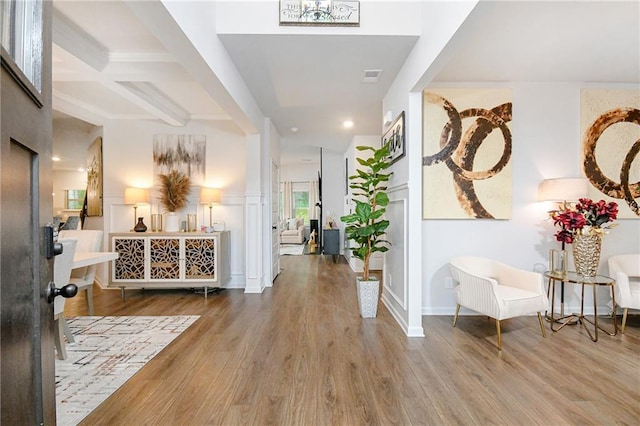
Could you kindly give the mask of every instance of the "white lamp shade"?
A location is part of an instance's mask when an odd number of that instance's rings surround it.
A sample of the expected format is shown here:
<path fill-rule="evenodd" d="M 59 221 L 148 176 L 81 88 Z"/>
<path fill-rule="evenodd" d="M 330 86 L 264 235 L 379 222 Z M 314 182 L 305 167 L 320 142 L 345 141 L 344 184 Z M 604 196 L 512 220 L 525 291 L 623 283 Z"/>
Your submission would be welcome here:
<path fill-rule="evenodd" d="M 221 190 L 218 188 L 201 187 L 200 194 L 200 203 L 205 204 L 219 204 L 221 200 Z"/>
<path fill-rule="evenodd" d="M 125 189 L 124 202 L 126 204 L 149 204 L 149 197 L 148 190 L 144 188 L 139 188 L 129 187 Z"/>
<path fill-rule="evenodd" d="M 577 201 L 577 200 L 588 196 L 588 180 L 584 178 L 555 178 L 553 179 L 546 179 L 539 185 L 538 192 L 538 201 L 553 201 L 557 202 L 570 201 Z"/>

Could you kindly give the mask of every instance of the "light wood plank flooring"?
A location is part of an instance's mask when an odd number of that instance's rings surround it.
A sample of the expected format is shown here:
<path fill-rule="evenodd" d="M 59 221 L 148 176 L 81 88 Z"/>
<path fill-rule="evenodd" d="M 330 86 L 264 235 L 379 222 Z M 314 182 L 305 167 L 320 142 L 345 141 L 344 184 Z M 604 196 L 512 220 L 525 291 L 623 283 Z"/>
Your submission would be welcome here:
<path fill-rule="evenodd" d="M 637 425 L 640 420 L 640 322 L 637 316 L 630 317 L 626 334 L 615 337 L 603 336 L 594 344 L 580 327 L 572 326 L 542 338 L 536 316 L 503 321 L 503 351 L 496 350 L 495 324 L 484 317 L 461 317 L 453 329 L 451 316 L 424 316 L 425 338 L 407 338 L 382 303 L 377 318 L 362 320 L 358 313 L 353 274 L 344 261 L 334 264 L 330 256 L 282 256 L 283 270 L 273 286 L 261 294 L 245 294 L 240 290 L 229 290 L 205 299 L 186 290 L 129 292 L 123 302 L 118 291 L 95 290 L 96 315 L 160 315 L 199 314 L 201 318 L 83 421 L 83 425 L 485 425 Z M 87 314 L 83 295 L 68 302 L 67 316 Z"/>

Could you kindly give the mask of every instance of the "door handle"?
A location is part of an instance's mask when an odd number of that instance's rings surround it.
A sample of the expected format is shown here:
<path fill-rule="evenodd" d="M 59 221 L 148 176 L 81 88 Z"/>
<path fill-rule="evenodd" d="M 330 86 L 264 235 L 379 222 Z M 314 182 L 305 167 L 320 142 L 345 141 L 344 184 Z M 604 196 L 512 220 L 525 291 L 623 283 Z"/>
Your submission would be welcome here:
<path fill-rule="evenodd" d="M 46 290 L 46 299 L 49 304 L 54 302 L 55 297 L 60 296 L 66 298 L 70 298 L 75 296 L 78 291 L 78 287 L 74 284 L 70 283 L 66 285 L 61 288 L 56 288 L 54 282 L 50 282 Z"/>
<path fill-rule="evenodd" d="M 275 230 L 277 229 L 277 226 L 272 226 L 272 229 Z"/>

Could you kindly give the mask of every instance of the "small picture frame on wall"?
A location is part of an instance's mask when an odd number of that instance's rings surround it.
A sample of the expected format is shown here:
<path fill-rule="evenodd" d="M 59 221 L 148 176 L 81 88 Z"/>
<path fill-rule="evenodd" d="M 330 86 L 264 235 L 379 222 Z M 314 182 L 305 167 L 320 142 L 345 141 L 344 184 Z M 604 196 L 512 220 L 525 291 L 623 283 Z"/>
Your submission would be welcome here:
<path fill-rule="evenodd" d="M 390 150 L 389 158 L 392 164 L 399 160 L 400 158 L 404 157 L 406 152 L 405 139 L 405 112 L 403 111 L 393 122 L 383 135 L 382 140 L 382 146 L 389 142 Z"/>

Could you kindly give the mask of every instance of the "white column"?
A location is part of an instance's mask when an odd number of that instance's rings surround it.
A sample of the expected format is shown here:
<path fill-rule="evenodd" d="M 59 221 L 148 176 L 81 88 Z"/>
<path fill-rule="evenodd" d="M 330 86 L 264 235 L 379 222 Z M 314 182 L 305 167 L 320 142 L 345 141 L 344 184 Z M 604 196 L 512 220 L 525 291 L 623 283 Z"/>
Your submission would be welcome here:
<path fill-rule="evenodd" d="M 409 198 L 409 232 L 407 236 L 408 250 L 409 257 L 407 274 L 408 278 L 407 335 L 413 337 L 421 337 L 425 335 L 422 325 L 422 305 L 423 287 L 422 264 L 423 257 L 422 242 L 422 148 L 421 144 L 422 136 L 422 92 L 410 92 L 409 96 L 408 121 L 408 141 L 419 141 L 419 143 L 408 144 L 407 153 L 409 164 L 409 176 L 408 180 Z"/>
<path fill-rule="evenodd" d="M 264 289 L 263 244 L 263 216 L 264 197 L 262 191 L 262 159 L 261 138 L 260 134 L 249 134 L 246 138 L 247 147 L 246 151 L 247 155 L 245 205 L 245 236 L 246 258 L 246 280 L 245 293 L 261 293 Z"/>

